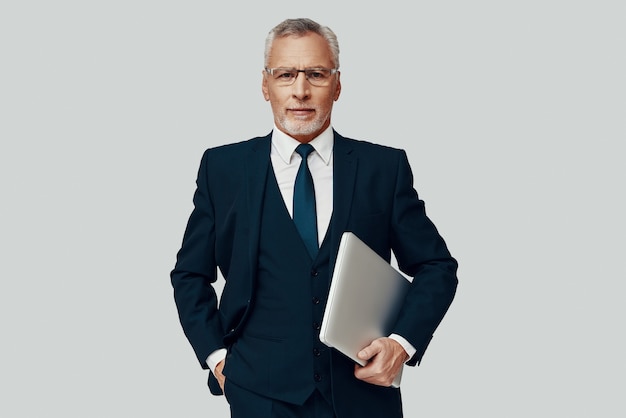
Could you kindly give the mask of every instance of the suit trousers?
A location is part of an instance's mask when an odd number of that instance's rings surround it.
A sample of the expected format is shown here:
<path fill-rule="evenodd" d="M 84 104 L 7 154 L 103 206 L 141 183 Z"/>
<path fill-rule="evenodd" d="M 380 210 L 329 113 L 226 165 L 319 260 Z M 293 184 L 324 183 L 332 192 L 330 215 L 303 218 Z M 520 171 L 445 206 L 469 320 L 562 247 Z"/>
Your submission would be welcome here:
<path fill-rule="evenodd" d="M 226 379 L 224 393 L 230 406 L 231 414 L 231 418 L 336 418 L 332 407 L 317 390 L 307 399 L 303 405 L 297 405 L 274 399 L 268 398 L 247 390 Z"/>

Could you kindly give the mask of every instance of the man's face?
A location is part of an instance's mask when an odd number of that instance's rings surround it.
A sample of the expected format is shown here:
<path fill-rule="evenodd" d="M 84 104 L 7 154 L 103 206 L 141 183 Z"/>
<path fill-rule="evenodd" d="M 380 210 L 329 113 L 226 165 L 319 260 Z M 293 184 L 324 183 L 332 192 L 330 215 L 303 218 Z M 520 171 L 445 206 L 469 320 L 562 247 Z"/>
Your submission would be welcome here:
<path fill-rule="evenodd" d="M 276 126 L 282 131 L 303 143 L 309 142 L 329 126 L 333 102 L 339 98 L 341 87 L 338 73 L 331 75 L 331 82 L 326 86 L 321 87 L 312 85 L 306 78 L 304 73 L 300 73 L 292 85 L 280 87 L 275 79 L 264 71 L 262 89 L 265 100 L 270 102 Z M 320 35 L 309 33 L 301 37 L 289 36 L 275 39 L 269 57 L 268 68 L 276 68 L 280 67 L 300 69 L 313 68 L 323 68 L 330 69 L 334 68 L 331 51 L 326 41 Z"/>

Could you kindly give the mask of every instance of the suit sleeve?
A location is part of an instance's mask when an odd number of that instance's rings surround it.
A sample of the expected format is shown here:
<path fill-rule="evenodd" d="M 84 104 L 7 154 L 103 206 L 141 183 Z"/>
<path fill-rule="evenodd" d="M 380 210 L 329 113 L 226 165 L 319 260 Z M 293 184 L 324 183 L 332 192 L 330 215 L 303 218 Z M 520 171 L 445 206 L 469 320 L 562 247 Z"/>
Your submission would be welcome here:
<path fill-rule="evenodd" d="M 210 155 L 208 150 L 204 155 L 201 162 L 196 183 L 197 187 L 193 198 L 194 208 L 191 214 L 185 231 L 181 248 L 178 253 L 175 267 L 170 275 L 174 293 L 174 297 L 182 327 L 186 336 L 191 344 L 202 367 L 207 368 L 206 360 L 209 354 L 218 349 L 223 347 L 222 340 L 224 334 L 217 310 L 217 296 L 212 284 L 217 280 L 217 271 L 215 257 L 215 212 L 209 189 L 208 175 Z"/>
<path fill-rule="evenodd" d="M 414 365 L 420 361 L 435 331 L 448 309 L 454 297 L 458 281 L 456 276 L 457 262 L 451 255 L 442 237 L 426 214 L 424 204 L 413 187 L 413 176 L 405 153 L 403 150 L 398 161 L 392 216 L 391 244 L 400 269 L 405 273 L 413 277 L 413 279 L 393 332 L 402 336 L 414 346 L 417 351 L 407 364 Z"/>

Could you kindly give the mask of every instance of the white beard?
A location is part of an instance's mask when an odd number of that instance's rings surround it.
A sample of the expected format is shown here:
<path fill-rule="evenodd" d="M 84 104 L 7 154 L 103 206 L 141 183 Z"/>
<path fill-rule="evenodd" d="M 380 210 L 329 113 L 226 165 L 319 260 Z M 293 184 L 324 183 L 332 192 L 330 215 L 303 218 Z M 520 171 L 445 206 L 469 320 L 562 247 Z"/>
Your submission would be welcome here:
<path fill-rule="evenodd" d="M 320 115 L 316 113 L 316 117 L 312 120 L 306 121 L 295 120 L 287 117 L 283 114 L 278 117 L 278 121 L 280 125 L 288 134 L 293 136 L 314 134 L 320 130 L 329 116 L 328 114 Z"/>

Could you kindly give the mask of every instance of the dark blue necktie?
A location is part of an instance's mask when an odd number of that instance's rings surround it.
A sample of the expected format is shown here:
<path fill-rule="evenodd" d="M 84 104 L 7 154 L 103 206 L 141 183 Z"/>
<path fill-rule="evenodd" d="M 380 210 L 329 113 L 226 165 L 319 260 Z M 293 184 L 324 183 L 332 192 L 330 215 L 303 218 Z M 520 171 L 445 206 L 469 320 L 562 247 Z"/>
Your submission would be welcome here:
<path fill-rule="evenodd" d="M 295 182 L 293 204 L 293 219 L 296 227 L 301 236 L 312 259 L 316 258 L 319 248 L 318 241 L 315 194 L 312 176 L 308 167 L 307 157 L 315 149 L 309 144 L 300 144 L 295 150 L 302 158 Z"/>

